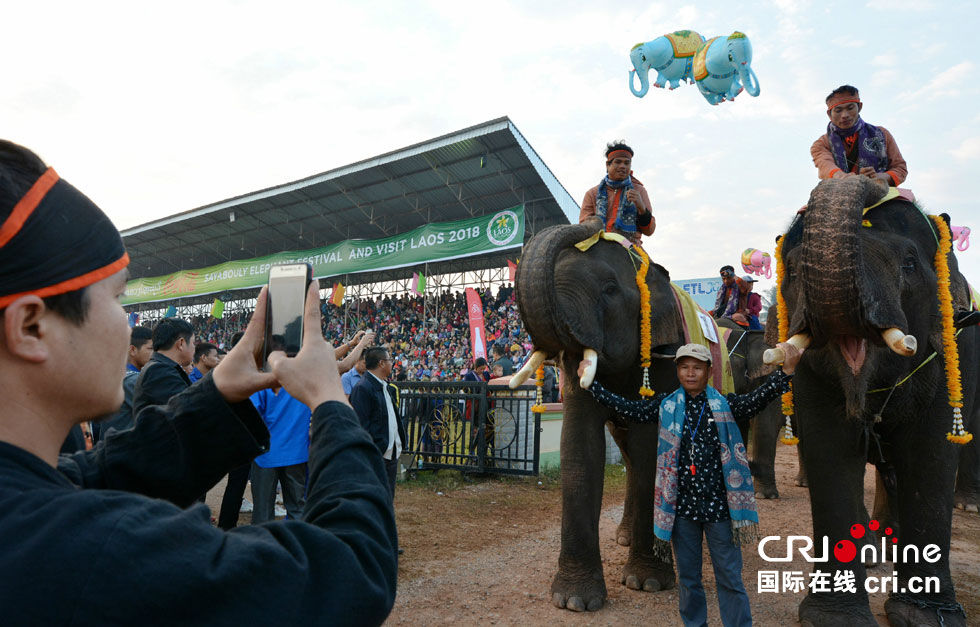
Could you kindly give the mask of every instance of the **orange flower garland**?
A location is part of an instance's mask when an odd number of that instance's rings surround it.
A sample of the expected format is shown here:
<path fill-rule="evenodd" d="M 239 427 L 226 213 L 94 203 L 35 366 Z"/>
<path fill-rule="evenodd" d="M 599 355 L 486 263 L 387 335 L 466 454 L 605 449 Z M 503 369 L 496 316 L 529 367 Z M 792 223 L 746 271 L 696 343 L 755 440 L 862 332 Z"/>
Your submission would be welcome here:
<path fill-rule="evenodd" d="M 782 248 L 785 237 L 778 238 L 775 250 L 778 323 L 778 342 L 784 342 L 788 339 L 789 324 L 787 307 L 781 288 L 783 280 L 784 265 L 782 254 Z M 794 435 L 790 417 L 794 412 L 792 382 L 790 382 L 790 390 L 782 395 L 782 409 L 785 419 L 784 433 L 780 441 L 787 445 L 796 445 L 800 439 Z"/>
<path fill-rule="evenodd" d="M 964 429 L 962 418 L 962 397 L 961 376 L 953 320 L 953 313 L 948 256 L 951 250 L 951 238 L 949 229 L 944 219 L 940 216 L 931 215 L 931 220 L 935 223 L 940 239 L 935 258 L 939 305 L 943 326 L 942 330 L 943 348 L 949 400 L 949 404 L 953 409 L 953 428 L 946 436 L 949 441 L 959 444 L 967 444 L 973 439 L 973 435 Z"/>
<path fill-rule="evenodd" d="M 538 366 L 535 374 L 536 378 L 535 380 L 536 390 L 536 403 L 531 408 L 531 412 L 540 414 L 545 412 L 545 407 L 543 403 L 544 368 L 543 363 Z"/>
<path fill-rule="evenodd" d="M 634 246 L 640 258 L 641 262 L 636 274 L 636 280 L 640 296 L 640 310 L 641 314 L 640 327 L 640 351 L 641 367 L 643 375 L 642 384 L 638 394 L 645 397 L 654 396 L 654 391 L 649 384 L 649 368 L 651 364 L 651 295 L 646 279 L 650 261 L 648 256 L 639 244 Z"/>

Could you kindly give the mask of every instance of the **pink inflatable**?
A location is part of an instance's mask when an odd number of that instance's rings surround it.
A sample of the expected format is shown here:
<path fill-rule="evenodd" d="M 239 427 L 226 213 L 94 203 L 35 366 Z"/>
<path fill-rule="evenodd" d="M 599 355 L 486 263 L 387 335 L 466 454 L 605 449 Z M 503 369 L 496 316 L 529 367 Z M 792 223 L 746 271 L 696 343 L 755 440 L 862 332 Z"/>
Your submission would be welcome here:
<path fill-rule="evenodd" d="M 743 270 L 747 273 L 766 277 L 764 278 L 770 279 L 772 275 L 771 264 L 771 258 L 769 253 L 753 248 L 744 250 L 741 256 L 741 262 Z"/>
<path fill-rule="evenodd" d="M 957 250 L 964 251 L 969 247 L 969 237 L 971 230 L 968 226 L 951 226 L 952 240 L 957 243 Z"/>

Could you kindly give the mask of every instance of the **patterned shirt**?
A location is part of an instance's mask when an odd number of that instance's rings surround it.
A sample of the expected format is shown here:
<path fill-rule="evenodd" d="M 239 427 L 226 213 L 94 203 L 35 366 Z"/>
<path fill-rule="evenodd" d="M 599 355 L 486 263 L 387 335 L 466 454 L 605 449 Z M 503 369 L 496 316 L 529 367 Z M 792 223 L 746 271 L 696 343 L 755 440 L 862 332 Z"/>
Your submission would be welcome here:
<path fill-rule="evenodd" d="M 686 395 L 685 420 L 678 457 L 678 493 L 676 507 L 677 516 L 697 522 L 721 522 L 730 518 L 721 462 L 720 441 L 706 394 L 702 392 L 694 398 Z M 740 395 L 730 394 L 726 397 L 736 423 L 744 423 L 755 415 L 777 396 L 789 390 L 789 382 L 793 377 L 778 370 L 768 376 L 764 383 L 750 392 Z M 648 399 L 628 400 L 607 390 L 597 381 L 589 389 L 599 403 L 612 409 L 628 421 L 642 423 L 658 421 L 661 402 L 672 393 L 659 393 Z"/>

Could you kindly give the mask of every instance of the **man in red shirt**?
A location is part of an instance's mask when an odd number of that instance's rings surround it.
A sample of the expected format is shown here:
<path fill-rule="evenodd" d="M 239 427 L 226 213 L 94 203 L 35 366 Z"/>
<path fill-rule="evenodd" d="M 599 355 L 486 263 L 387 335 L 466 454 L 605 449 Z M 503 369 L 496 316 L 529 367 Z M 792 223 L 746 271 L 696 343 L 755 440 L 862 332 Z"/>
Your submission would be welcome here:
<path fill-rule="evenodd" d="M 632 243 L 639 244 L 642 235 L 652 236 L 656 226 L 651 210 L 652 204 L 644 186 L 632 176 L 631 165 L 634 151 L 620 139 L 608 144 L 605 152 L 607 174 L 598 185 L 588 190 L 582 203 L 579 222 L 582 223 L 591 218 L 598 217 L 602 222 L 606 231 L 614 231 L 626 236 Z"/>

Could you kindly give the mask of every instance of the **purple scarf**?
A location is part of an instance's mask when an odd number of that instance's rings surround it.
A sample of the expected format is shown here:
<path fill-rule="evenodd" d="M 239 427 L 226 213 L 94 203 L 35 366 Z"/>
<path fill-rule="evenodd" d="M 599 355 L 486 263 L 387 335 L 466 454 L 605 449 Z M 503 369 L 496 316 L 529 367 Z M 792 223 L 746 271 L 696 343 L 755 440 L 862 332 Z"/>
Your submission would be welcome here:
<path fill-rule="evenodd" d="M 884 134 L 880 128 L 866 123 L 859 117 L 854 125 L 848 129 L 839 129 L 832 122 L 828 123 L 827 133 L 835 163 L 843 172 L 851 172 L 847 160 L 847 148 L 843 140 L 857 133 L 858 156 L 857 167 L 858 172 L 862 167 L 871 167 L 877 172 L 885 172 L 888 167 L 888 160 Z"/>

